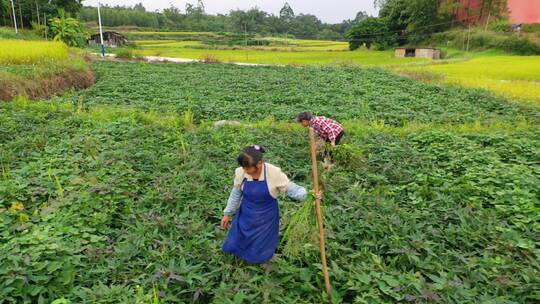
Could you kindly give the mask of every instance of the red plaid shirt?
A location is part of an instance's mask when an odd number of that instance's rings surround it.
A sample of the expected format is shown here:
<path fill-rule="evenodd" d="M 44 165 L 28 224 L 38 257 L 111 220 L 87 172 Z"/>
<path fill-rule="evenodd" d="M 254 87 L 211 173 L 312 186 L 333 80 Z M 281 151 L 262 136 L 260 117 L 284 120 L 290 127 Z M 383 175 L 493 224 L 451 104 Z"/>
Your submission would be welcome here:
<path fill-rule="evenodd" d="M 339 134 L 343 132 L 343 127 L 337 122 L 331 119 L 327 118 L 323 116 L 314 116 L 310 121 L 310 125 L 318 135 L 320 137 L 325 140 L 335 141 Z"/>

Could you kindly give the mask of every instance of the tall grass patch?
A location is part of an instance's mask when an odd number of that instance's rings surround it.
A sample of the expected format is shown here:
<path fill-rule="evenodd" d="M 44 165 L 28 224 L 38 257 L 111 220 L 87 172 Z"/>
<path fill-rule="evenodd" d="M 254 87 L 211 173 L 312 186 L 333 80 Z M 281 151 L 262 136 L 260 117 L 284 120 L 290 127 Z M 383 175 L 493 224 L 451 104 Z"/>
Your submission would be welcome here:
<path fill-rule="evenodd" d="M 37 41 L 28 41 L 7 39 L 5 40 L 0 40 L 0 64 L 30 64 L 53 60 L 62 60 L 67 58 L 69 50 L 65 44 L 61 42 Z"/>
<path fill-rule="evenodd" d="M 509 97 L 540 103 L 540 84 L 538 80 L 540 79 L 540 56 L 491 56 L 489 57 L 479 57 L 464 61 L 445 64 L 429 65 L 400 68 L 396 69 L 400 71 L 405 71 L 405 74 L 431 74 L 436 76 L 435 81 L 462 85 L 468 87 L 483 88 L 491 90 L 500 95 L 511 96 Z"/>
<path fill-rule="evenodd" d="M 83 51 L 68 48 L 64 43 L 60 42 L 17 40 L 8 39 L 0 41 L 0 101 L 9 101 L 18 96 L 23 96 L 33 99 L 48 98 L 74 88 L 85 88 L 94 83 L 95 78 L 88 63 L 88 59 Z"/>
<path fill-rule="evenodd" d="M 518 55 L 540 55 L 540 45 L 534 42 L 525 37 L 520 37 L 510 33 L 500 33 L 481 30 L 483 29 L 474 29 L 470 31 L 464 30 L 456 30 L 439 33 L 434 34 L 426 43 L 428 44 L 443 45 L 460 49 L 477 50 L 490 50 L 494 49 Z"/>

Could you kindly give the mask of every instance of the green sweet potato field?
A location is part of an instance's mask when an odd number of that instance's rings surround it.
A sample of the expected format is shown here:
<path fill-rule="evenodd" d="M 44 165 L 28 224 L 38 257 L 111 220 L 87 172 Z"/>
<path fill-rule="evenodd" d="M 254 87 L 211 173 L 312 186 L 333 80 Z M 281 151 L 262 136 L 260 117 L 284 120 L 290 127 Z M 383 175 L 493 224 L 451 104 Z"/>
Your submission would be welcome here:
<path fill-rule="evenodd" d="M 266 160 L 281 167 L 293 181 L 309 187 L 311 183 L 307 132 L 292 121 L 297 112 L 308 110 L 337 118 L 344 123 L 347 134 L 335 152 L 335 164 L 331 171 L 322 171 L 328 259 L 334 303 L 537 303 L 540 296 L 540 108 L 529 103 L 525 105 L 479 90 L 429 85 L 375 69 L 264 67 L 96 62 L 97 83 L 91 88 L 46 101 L 29 102 L 22 98 L 0 105 L 0 303 L 188 303 L 320 303 L 326 300 L 317 243 L 298 244 L 308 254 L 294 259 L 284 254 L 281 245 L 271 263 L 265 267 L 242 264 L 220 250 L 227 233 L 217 228 L 232 184 L 237 154 L 243 146 L 258 142 L 267 148 Z M 280 200 L 282 232 L 301 205 L 284 198 Z M 216 120 L 238 120 L 240 125 L 214 127 Z"/>

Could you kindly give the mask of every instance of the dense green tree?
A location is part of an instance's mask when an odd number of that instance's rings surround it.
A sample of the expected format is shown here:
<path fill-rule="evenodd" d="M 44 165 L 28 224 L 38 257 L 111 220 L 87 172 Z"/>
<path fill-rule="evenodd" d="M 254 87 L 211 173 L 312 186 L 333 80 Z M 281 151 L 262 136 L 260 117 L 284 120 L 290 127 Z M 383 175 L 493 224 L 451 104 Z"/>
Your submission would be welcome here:
<path fill-rule="evenodd" d="M 88 37 L 88 33 L 84 29 L 78 20 L 73 18 L 67 17 L 63 9 L 59 9 L 59 16 L 49 20 L 50 29 L 52 34 L 55 41 L 62 41 L 71 46 L 75 46 L 80 47 L 85 44 Z"/>
<path fill-rule="evenodd" d="M 229 13 L 233 27 L 233 32 L 245 32 L 243 31 L 258 33 L 268 33 L 269 31 L 266 23 L 267 13 L 256 8 L 254 8 L 247 11 L 239 10 L 234 10 Z"/>
<path fill-rule="evenodd" d="M 279 12 L 279 20 L 278 18 L 279 23 L 277 24 L 277 28 L 276 28 L 279 33 L 289 33 L 291 30 L 295 16 L 294 12 L 290 5 L 286 2 Z"/>
<path fill-rule="evenodd" d="M 482 17 L 489 16 L 492 18 L 503 18 L 507 17 L 508 13 L 508 5 L 507 0 L 483 0 L 481 5 L 480 16 Z"/>
<path fill-rule="evenodd" d="M 58 9 L 63 9 L 68 14 L 74 16 L 79 12 L 82 6 L 80 0 L 48 1 L 50 0 L 15 0 L 14 3 L 17 17 L 17 21 L 19 28 L 30 28 L 32 23 L 39 24 L 37 23 L 43 24 L 47 18 L 58 15 Z M 0 26 L 13 26 L 11 5 L 9 0 L 0 0 Z"/>
<path fill-rule="evenodd" d="M 164 21 L 165 22 L 160 24 L 161 27 L 172 28 L 185 26 L 185 15 L 181 13 L 180 9 L 171 4 L 172 5 L 168 8 L 163 10 Z"/>
<path fill-rule="evenodd" d="M 200 0 L 198 0 L 196 5 L 189 3 L 186 4 L 185 9 L 185 21 L 184 26 L 191 29 L 195 31 L 203 31 L 207 30 L 206 22 L 209 16 L 205 15 L 205 8 L 203 2 Z"/>
<path fill-rule="evenodd" d="M 474 22 L 479 19 L 490 18 L 499 19 L 503 19 L 507 17 L 508 13 L 508 0 L 479 0 L 476 6 L 471 7 L 474 9 L 467 9 L 468 15 L 475 17 L 468 20 L 459 20 L 460 23 Z M 457 12 L 461 9 L 466 9 L 469 2 L 464 2 L 460 0 L 439 0 L 439 12 L 442 14 L 454 17 L 454 19 L 457 15 Z"/>
<path fill-rule="evenodd" d="M 369 17 L 369 16 L 366 12 L 362 11 L 361 11 L 357 13 L 355 19 L 351 21 L 355 24 L 358 23 Z"/>
<path fill-rule="evenodd" d="M 390 31 L 398 34 L 398 40 L 399 44 L 414 43 L 424 40 L 429 37 L 432 33 L 443 30 L 449 26 L 448 20 L 449 16 L 440 14 L 439 7 L 439 0 L 380 0 L 376 3 L 380 6 L 379 17 L 384 19 Z"/>
<path fill-rule="evenodd" d="M 425 40 L 433 33 L 443 30 L 448 27 L 444 22 L 448 20 L 443 16 L 439 15 L 438 6 L 438 0 L 416 0 L 410 1 L 407 7 L 407 13 L 410 17 L 406 29 L 408 35 L 407 38 L 408 43 L 418 43 Z"/>
<path fill-rule="evenodd" d="M 146 12 L 143 7 L 133 8 L 134 9 L 117 6 L 117 7 L 104 6 L 100 9 L 103 24 L 109 26 L 133 25 L 143 27 L 158 27 L 160 26 L 158 21 L 157 14 Z M 86 7 L 81 10 L 80 17 L 82 21 L 92 21 L 97 22 L 97 8 L 93 7 Z"/>
<path fill-rule="evenodd" d="M 279 16 L 269 14 L 266 20 L 266 25 L 268 29 L 268 32 L 274 35 L 284 34 L 287 31 L 282 28 L 284 28 Z"/>
<path fill-rule="evenodd" d="M 3 26 L 12 25 L 10 10 L 11 8 L 8 0 L 0 0 L 0 25 Z"/>
<path fill-rule="evenodd" d="M 133 26 L 163 29 L 167 30 L 206 31 L 242 33 L 246 31 L 252 34 L 268 34 L 291 35 L 302 38 L 344 39 L 345 33 L 355 24 L 367 17 L 366 12 L 359 12 L 354 19 L 345 20 L 341 23 L 335 24 L 327 24 L 322 22 L 315 16 L 307 14 L 296 15 L 293 9 L 288 3 L 284 4 L 278 15 L 269 14 L 257 8 L 253 8 L 249 10 L 233 10 L 226 14 L 210 15 L 205 12 L 204 3 L 200 0 L 194 4 L 188 3 L 183 11 L 173 5 L 160 12 L 150 12 L 140 3 L 132 7 L 120 6 L 102 6 L 102 21 L 105 26 Z M 95 7 L 84 7 L 80 14 L 81 20 L 95 22 L 97 18 L 97 12 Z"/>
<path fill-rule="evenodd" d="M 133 8 L 135 10 L 141 12 L 146 12 L 146 9 L 142 3 L 140 3 L 136 4 Z"/>
<path fill-rule="evenodd" d="M 345 37 L 347 32 L 352 26 L 369 17 L 369 16 L 366 12 L 362 11 L 361 11 L 356 14 L 355 18 L 351 20 L 352 19 L 344 20 L 343 22 L 335 24 L 329 24 L 323 25 L 324 29 L 328 28 L 335 32 L 339 34 L 341 39 Z"/>
<path fill-rule="evenodd" d="M 292 27 L 291 32 L 295 37 L 300 38 L 307 38 L 316 37 L 319 32 L 322 28 L 322 24 L 320 20 L 316 16 L 308 14 L 300 14 L 294 19 Z"/>
<path fill-rule="evenodd" d="M 378 49 L 384 49 L 395 45 L 396 41 L 396 34 L 390 32 L 386 21 L 382 18 L 368 17 L 353 26 L 346 34 L 349 41 L 349 46 L 350 50 L 355 50 L 364 45 L 368 48 L 372 48 L 373 45 Z"/>
<path fill-rule="evenodd" d="M 42 24 L 44 21 L 42 18 L 44 14 L 49 17 L 58 15 L 58 10 L 64 10 L 67 15 L 72 16 L 76 16 L 82 7 L 82 0 L 16 0 L 17 11 L 18 17 L 22 18 L 25 27 L 29 27 L 31 22 L 36 22 L 39 20 Z"/>
<path fill-rule="evenodd" d="M 320 31 L 317 38 L 319 39 L 328 40 L 338 40 L 342 38 L 343 37 L 342 35 L 331 28 L 329 27 L 327 27 Z"/>

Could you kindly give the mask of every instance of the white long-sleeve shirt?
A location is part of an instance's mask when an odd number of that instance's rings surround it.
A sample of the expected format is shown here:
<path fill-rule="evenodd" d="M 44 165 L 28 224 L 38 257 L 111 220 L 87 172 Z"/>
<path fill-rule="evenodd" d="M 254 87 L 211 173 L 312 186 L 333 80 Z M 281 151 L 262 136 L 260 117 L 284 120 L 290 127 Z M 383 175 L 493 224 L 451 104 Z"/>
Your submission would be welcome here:
<path fill-rule="evenodd" d="M 292 200 L 303 201 L 307 198 L 307 192 L 305 188 L 289 181 L 288 177 L 280 170 L 282 169 L 270 164 L 266 163 L 263 172 L 258 180 L 263 182 L 265 174 L 264 170 L 266 170 L 266 175 L 269 192 L 272 197 L 277 198 L 279 193 L 286 193 Z M 227 215 L 231 215 L 235 214 L 240 205 L 242 197 L 242 182 L 245 178 L 248 181 L 253 181 L 252 177 L 244 172 L 243 168 L 236 168 L 233 188 L 231 191 L 224 213 Z"/>

